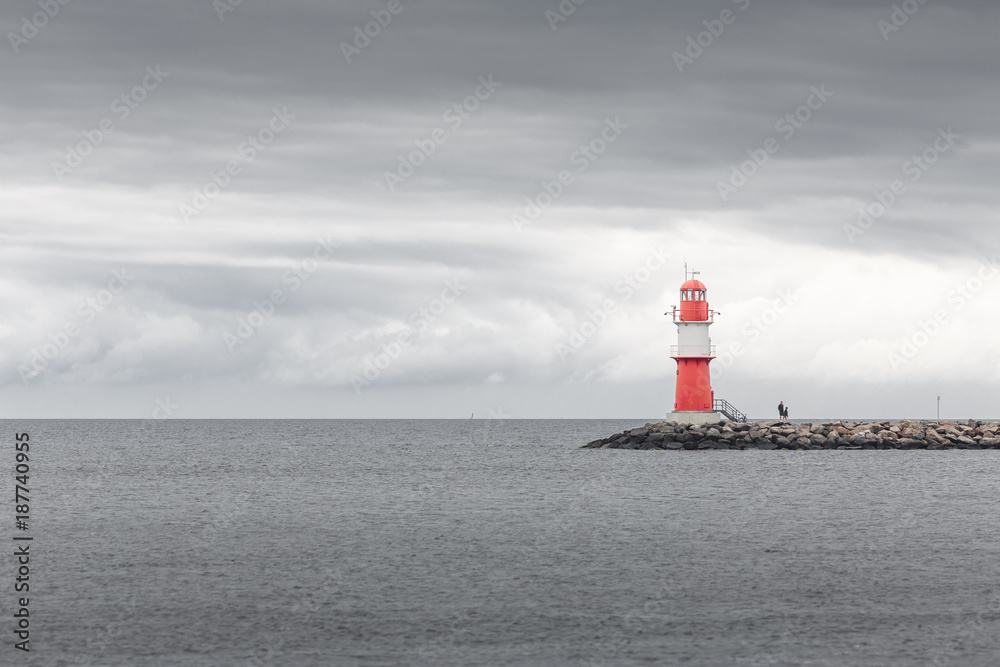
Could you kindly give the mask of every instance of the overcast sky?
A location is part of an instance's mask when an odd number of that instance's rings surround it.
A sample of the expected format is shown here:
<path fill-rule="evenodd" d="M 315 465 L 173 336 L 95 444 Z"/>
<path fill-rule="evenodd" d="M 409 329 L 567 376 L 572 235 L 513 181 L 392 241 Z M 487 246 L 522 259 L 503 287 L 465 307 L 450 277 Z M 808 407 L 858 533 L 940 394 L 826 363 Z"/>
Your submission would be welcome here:
<path fill-rule="evenodd" d="M 1000 7 L 991 2 L 939 0 L 892 2 L 723 0 L 695 2 L 573 0 L 350 0 L 111 2 L 103 0 L 10 0 L 0 10 L 4 37 L 0 65 L 0 417 L 595 417 L 661 417 L 673 407 L 676 329 L 664 312 L 676 303 L 686 261 L 707 285 L 710 305 L 721 313 L 712 328 L 714 393 L 754 416 L 770 417 L 783 399 L 795 418 L 857 417 L 934 418 L 938 394 L 943 417 L 1000 417 L 1000 233 L 998 229 Z"/>

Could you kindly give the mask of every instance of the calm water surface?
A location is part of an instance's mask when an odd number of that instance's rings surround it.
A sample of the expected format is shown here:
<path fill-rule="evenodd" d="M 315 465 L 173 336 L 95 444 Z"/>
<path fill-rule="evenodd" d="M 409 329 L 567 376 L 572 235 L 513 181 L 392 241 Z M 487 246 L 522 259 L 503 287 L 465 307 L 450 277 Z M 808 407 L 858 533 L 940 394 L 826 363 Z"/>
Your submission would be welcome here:
<path fill-rule="evenodd" d="M 2 654 L 32 665 L 865 665 L 1000 665 L 1000 451 L 659 452 L 578 450 L 580 444 L 651 420 L 568 421 L 3 421 L 12 461 L 14 431 L 32 434 L 31 659 L 4 647 Z M 9 627 L 14 597 L 6 583 L 1 610 Z M 13 581 L 10 558 L 3 561 L 3 579 Z"/>

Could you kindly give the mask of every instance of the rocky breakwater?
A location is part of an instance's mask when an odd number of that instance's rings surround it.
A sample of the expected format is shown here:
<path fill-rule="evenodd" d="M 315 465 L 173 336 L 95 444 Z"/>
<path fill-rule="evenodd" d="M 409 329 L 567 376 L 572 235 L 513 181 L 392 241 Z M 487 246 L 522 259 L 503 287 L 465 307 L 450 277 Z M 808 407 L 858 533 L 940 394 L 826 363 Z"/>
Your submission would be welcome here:
<path fill-rule="evenodd" d="M 852 422 L 840 421 L 798 424 L 783 421 L 746 423 L 726 422 L 703 425 L 689 425 L 667 422 L 647 425 L 586 444 L 582 448 L 601 449 L 665 450 L 782 449 L 814 450 L 823 449 L 1000 449 L 1000 423 L 970 420 L 966 423 L 947 421 Z"/>

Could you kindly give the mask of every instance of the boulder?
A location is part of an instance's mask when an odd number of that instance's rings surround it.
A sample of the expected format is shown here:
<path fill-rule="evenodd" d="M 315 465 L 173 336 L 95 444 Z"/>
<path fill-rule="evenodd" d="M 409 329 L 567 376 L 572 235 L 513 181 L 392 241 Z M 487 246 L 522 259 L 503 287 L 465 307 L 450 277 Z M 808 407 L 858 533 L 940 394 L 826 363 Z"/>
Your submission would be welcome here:
<path fill-rule="evenodd" d="M 649 423 L 642 427 L 626 430 L 606 438 L 589 442 L 581 448 L 646 450 L 653 449 L 742 449 L 746 448 L 773 449 L 952 449 L 1000 449 L 1000 423 L 970 420 L 966 423 L 923 421 L 877 422 L 851 422 L 837 421 L 808 424 L 793 424 L 785 421 L 745 423 L 724 421 L 717 424 L 687 425 L 671 422 Z"/>

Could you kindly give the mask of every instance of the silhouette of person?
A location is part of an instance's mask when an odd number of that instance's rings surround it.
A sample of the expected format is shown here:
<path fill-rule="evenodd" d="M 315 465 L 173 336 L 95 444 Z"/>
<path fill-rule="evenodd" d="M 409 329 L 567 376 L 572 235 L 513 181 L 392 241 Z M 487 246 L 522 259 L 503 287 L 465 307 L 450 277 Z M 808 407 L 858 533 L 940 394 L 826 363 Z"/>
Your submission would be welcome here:
<path fill-rule="evenodd" d="M 785 410 L 784 405 L 782 400 L 778 405 L 779 419 L 780 420 L 785 418 Z"/>

